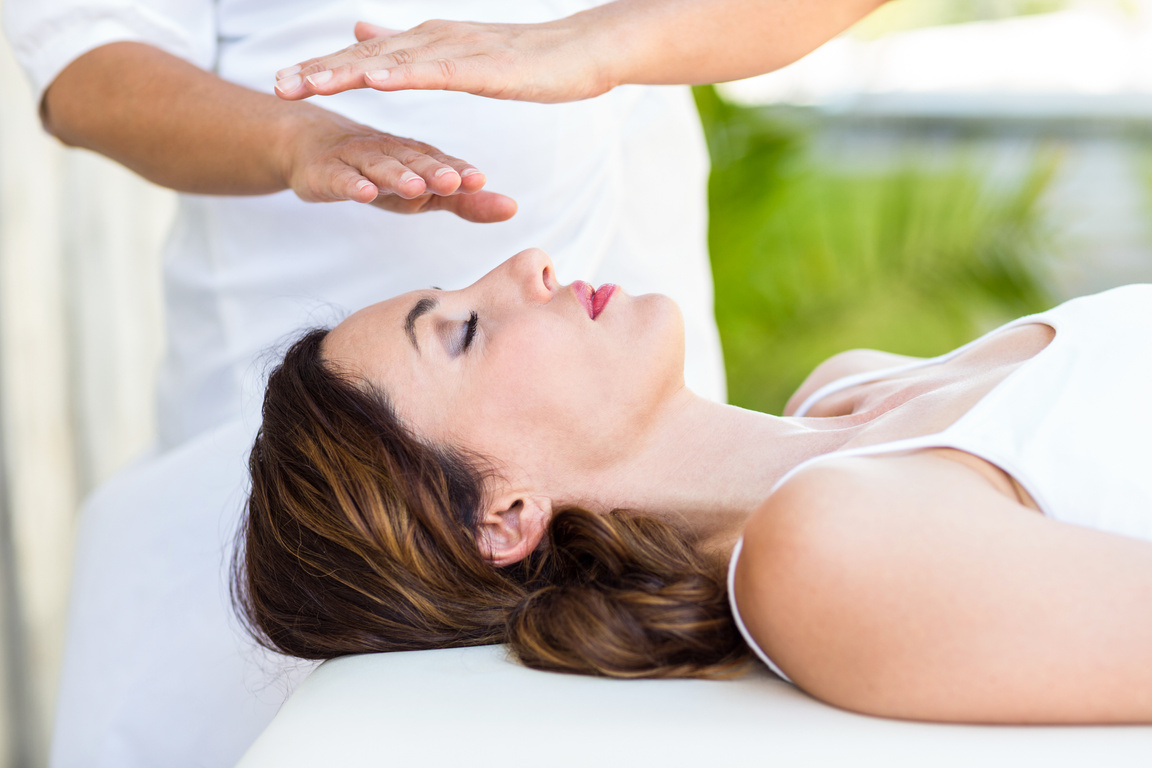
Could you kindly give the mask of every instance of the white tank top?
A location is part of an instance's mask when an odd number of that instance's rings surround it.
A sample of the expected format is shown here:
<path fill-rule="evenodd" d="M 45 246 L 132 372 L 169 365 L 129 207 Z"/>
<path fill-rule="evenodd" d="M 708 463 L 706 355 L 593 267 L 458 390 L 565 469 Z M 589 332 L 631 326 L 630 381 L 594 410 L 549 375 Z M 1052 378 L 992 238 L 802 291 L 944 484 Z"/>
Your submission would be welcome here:
<path fill-rule="evenodd" d="M 1056 333 L 1050 344 L 1017 368 L 949 427 L 938 433 L 828 453 L 806 460 L 776 482 L 776 489 L 803 468 L 832 457 L 870 456 L 928 448 L 954 448 L 971 454 L 1001 468 L 1029 493 L 1044 515 L 1058 521 L 1152 541 L 1152 285 L 1132 285 L 1069 301 L 1047 312 L 1020 318 L 944 355 L 890 368 L 844 377 L 816 390 L 794 414 L 803 417 L 819 400 L 850 387 L 948 361 L 992 335 L 1029 323 L 1047 323 Z M 774 672 L 788 679 L 756 644 L 741 619 L 733 594 L 735 567 L 742 548 L 742 539 L 733 550 L 728 574 L 729 598 L 735 622 L 752 649 Z"/>

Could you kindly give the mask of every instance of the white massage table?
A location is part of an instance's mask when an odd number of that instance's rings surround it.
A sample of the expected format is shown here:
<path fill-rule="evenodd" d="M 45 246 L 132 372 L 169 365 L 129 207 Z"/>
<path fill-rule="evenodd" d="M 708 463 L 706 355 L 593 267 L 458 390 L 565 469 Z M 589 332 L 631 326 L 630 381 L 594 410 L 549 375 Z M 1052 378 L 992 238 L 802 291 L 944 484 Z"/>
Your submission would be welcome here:
<path fill-rule="evenodd" d="M 499 647 L 349 657 L 325 663 L 309 675 L 281 708 L 287 692 L 311 669 L 254 648 L 233 617 L 226 583 L 231 537 L 243 498 L 246 456 L 254 430 L 250 423 L 222 427 L 168 454 L 136 464 L 99 492 L 87 505 L 78 534 L 72 608 L 51 767 L 55 768 L 232 768 L 351 768 L 383 766 L 472 768 L 534 766 L 775 766 L 874 765 L 895 768 L 1075 766 L 1152 767 L 1152 727 L 1021 728 L 924 725 L 860 717 L 824 706 L 763 671 L 735 681 L 611 681 L 530 671 L 508 661 Z"/>
<path fill-rule="evenodd" d="M 507 661 L 501 647 L 354 656 L 325 663 L 303 682 L 237 768 L 272 768 L 402 766 L 484 768 L 622 766 L 882 766 L 886 768 L 1027 768 L 1152 766 L 1152 727 L 984 727 L 909 723 L 855 715 L 823 705 L 761 669 L 741 679 L 726 681 L 614 681 L 532 671 Z"/>

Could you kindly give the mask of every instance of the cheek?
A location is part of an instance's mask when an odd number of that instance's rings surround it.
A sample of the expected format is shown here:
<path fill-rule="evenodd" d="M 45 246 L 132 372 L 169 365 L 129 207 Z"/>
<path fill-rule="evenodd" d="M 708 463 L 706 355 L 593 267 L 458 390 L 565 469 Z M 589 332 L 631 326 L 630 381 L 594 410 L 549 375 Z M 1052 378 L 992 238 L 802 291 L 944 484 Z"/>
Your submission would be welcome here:
<path fill-rule="evenodd" d="M 435 419 L 437 436 L 491 459 L 547 469 L 565 466 L 595 467 L 608 464 L 631 452 L 667 395 L 683 386 L 683 337 L 676 307 L 655 302 L 626 323 L 598 334 L 581 334 L 562 324 L 506 328 L 483 349 L 483 359 L 448 397 L 429 410 L 425 424 Z"/>
<path fill-rule="evenodd" d="M 385 384 L 384 389 L 401 424 L 419 438 L 434 444 L 441 444 L 452 434 L 452 424 L 458 418 L 451 407 L 453 394 L 447 389 L 443 380 L 420 376 L 414 373 L 399 375 L 394 371 Z"/>
<path fill-rule="evenodd" d="M 660 359 L 663 351 L 648 346 L 640 353 L 634 346 L 615 343 L 588 344 L 581 347 L 552 345 L 536 347 L 536 354 L 516 358 L 519 364 L 500 366 L 499 375 L 476 389 L 485 391 L 485 397 L 476 399 L 469 430 L 468 442 L 492 456 L 554 467 L 571 466 L 594 468 L 609 464 L 635 449 L 633 443 L 642 435 L 666 387 L 667 368 Z"/>
<path fill-rule="evenodd" d="M 566 462 L 583 446 L 593 441 L 601 427 L 597 418 L 611 392 L 587 360 L 590 350 L 562 336 L 563 327 L 545 326 L 504 332 L 497 343 L 490 344 L 483 352 L 483 362 L 463 385 L 450 411 L 458 415 L 452 433 L 456 442 L 491 458 L 518 463 Z"/>

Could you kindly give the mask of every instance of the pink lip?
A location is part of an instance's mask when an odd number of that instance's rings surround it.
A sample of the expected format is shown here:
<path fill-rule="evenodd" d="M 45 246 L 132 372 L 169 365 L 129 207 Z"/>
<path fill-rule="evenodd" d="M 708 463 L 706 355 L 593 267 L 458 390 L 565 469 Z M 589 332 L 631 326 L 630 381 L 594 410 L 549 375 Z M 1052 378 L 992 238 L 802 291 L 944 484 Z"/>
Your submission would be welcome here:
<path fill-rule="evenodd" d="M 617 288 L 615 284 L 608 283 L 600 286 L 594 293 L 593 298 L 593 307 L 592 318 L 595 320 L 601 313 L 607 305 Z"/>
<path fill-rule="evenodd" d="M 577 298 L 587 311 L 591 319 L 595 320 L 605 308 L 617 288 L 615 284 L 607 283 L 594 290 L 589 283 L 582 281 L 574 281 L 571 286 Z"/>

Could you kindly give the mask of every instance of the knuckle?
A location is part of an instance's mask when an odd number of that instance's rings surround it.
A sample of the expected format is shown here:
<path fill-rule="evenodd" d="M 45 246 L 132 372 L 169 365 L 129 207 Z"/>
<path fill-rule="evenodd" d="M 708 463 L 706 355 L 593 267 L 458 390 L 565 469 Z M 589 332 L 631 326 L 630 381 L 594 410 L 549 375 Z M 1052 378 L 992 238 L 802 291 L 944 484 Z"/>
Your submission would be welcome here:
<path fill-rule="evenodd" d="M 407 139 L 403 140 L 406 147 L 422 156 L 430 155 L 438 151 L 433 147 L 421 141 L 413 139 Z"/>
<path fill-rule="evenodd" d="M 382 178 L 392 176 L 397 177 L 404 172 L 404 168 L 403 163 L 391 154 L 380 154 L 370 160 L 367 164 L 375 173 L 380 174 Z"/>
<path fill-rule="evenodd" d="M 493 37 L 493 33 L 490 29 L 484 28 L 478 28 L 474 26 L 466 26 L 456 31 L 456 36 L 459 41 L 466 44 L 477 44 L 488 41 Z"/>
<path fill-rule="evenodd" d="M 382 42 L 377 40 L 368 40 L 351 46 L 348 50 L 356 58 L 364 59 L 376 57 L 382 54 L 383 50 Z"/>
<path fill-rule="evenodd" d="M 408 147 L 398 147 L 391 155 L 400 165 L 407 166 L 419 160 L 422 154 Z"/>
<path fill-rule="evenodd" d="M 454 79 L 457 71 L 457 65 L 454 60 L 446 58 L 438 58 L 435 63 L 440 71 L 441 76 L 447 81 Z"/>
<path fill-rule="evenodd" d="M 346 63 L 332 68 L 333 76 L 333 84 L 343 79 L 358 75 L 359 71 L 353 63 Z"/>
<path fill-rule="evenodd" d="M 392 53 L 391 56 L 398 65 L 408 65 L 413 61 L 414 56 L 411 50 L 407 49 L 401 49 Z"/>
<path fill-rule="evenodd" d="M 354 187 L 355 183 L 360 177 L 359 173 L 346 166 L 334 173 L 324 182 L 324 193 L 329 197 L 342 197 L 346 196 L 346 192 Z"/>

